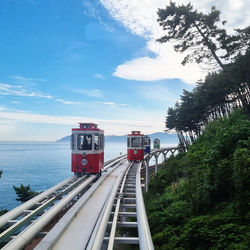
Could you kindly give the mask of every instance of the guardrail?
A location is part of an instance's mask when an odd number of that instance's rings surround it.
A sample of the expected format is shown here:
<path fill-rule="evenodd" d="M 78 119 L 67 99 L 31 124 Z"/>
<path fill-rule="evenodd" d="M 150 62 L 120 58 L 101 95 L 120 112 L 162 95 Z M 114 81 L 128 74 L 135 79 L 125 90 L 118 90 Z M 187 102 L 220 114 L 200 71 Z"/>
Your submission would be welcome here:
<path fill-rule="evenodd" d="M 144 203 L 141 185 L 141 167 L 142 163 L 140 163 L 137 169 L 136 178 L 136 203 L 137 217 L 138 231 L 139 235 L 140 249 L 150 250 L 154 248 L 150 231 L 149 227 L 145 208 Z"/>
<path fill-rule="evenodd" d="M 149 162 L 154 156 L 155 160 L 155 174 L 158 170 L 158 158 L 162 153 L 164 157 L 164 161 L 166 161 L 167 157 L 166 157 L 169 152 L 171 152 L 172 155 L 177 151 L 180 149 L 177 147 L 168 147 L 170 148 L 153 149 L 150 153 L 145 155 L 144 157 L 145 175 L 145 192 L 149 191 L 148 190 L 149 176 Z"/>

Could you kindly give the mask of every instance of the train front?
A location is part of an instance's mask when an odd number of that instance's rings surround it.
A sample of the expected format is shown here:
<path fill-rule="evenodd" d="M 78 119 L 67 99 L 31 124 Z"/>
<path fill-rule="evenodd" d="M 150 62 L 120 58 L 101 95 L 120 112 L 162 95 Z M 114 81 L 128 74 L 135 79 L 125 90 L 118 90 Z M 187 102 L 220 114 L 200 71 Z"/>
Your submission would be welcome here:
<path fill-rule="evenodd" d="M 128 161 L 139 161 L 144 160 L 144 135 L 139 132 L 141 131 L 132 131 L 132 134 L 128 134 L 127 141 L 127 157 Z"/>
<path fill-rule="evenodd" d="M 156 138 L 155 138 L 153 142 L 154 146 L 155 149 L 159 149 L 160 147 L 160 139 Z"/>
<path fill-rule="evenodd" d="M 76 174 L 81 174 L 83 173 L 88 174 L 92 174 L 96 173 L 100 175 L 103 168 L 104 162 L 104 131 L 98 128 L 96 124 L 92 123 L 79 123 L 79 128 L 73 128 L 71 138 L 71 145 L 72 153 L 71 170 Z"/>

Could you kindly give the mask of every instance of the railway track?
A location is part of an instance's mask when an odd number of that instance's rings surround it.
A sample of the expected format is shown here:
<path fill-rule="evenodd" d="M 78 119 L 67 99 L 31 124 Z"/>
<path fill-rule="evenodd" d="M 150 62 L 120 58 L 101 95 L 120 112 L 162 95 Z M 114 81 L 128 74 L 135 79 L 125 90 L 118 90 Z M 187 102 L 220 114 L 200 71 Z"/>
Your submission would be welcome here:
<path fill-rule="evenodd" d="M 93 232 L 89 243 L 86 249 L 109 249 L 107 250 L 118 249 L 121 245 L 125 245 L 125 249 L 129 249 L 136 245 L 140 249 L 150 250 L 154 248 L 152 241 L 144 205 L 142 193 L 141 180 L 140 171 L 141 173 L 142 162 L 134 162 L 129 164 L 123 176 L 119 179 L 117 179 L 116 185 L 109 197 L 109 200 Z"/>
<path fill-rule="evenodd" d="M 142 194 L 141 185 L 141 180 L 140 171 L 143 163 L 128 163 L 124 161 L 107 173 L 106 176 L 102 176 L 82 197 L 65 215 L 61 220 L 41 242 L 37 246 L 34 250 L 40 250 L 51 249 L 55 250 L 60 249 L 90 249 L 94 250 L 101 249 L 116 249 L 121 245 L 126 245 L 125 249 L 130 245 L 136 245 L 141 249 L 154 249 L 147 221 Z"/>
<path fill-rule="evenodd" d="M 73 176 L 37 196 L 5 214 L 0 217 L 0 246 L 3 249 L 19 249 L 26 246 L 35 236 L 45 234 L 47 233 L 42 231 L 46 225 L 50 224 L 52 219 L 59 214 L 63 215 L 62 211 L 66 212 L 93 184 L 98 178 L 94 174 L 89 176 Z M 104 172 L 120 163 L 126 156 L 123 155 L 105 162 L 104 167 Z"/>
<path fill-rule="evenodd" d="M 0 248 L 5 250 L 26 249 L 44 250 L 51 249 L 90 249 L 94 250 L 101 249 L 118 249 L 122 244 L 125 250 L 130 245 L 145 250 L 150 249 L 154 249 L 147 220 L 142 194 L 141 173 L 141 168 L 145 173 L 145 190 L 147 191 L 149 175 L 149 162 L 152 157 L 155 157 L 155 164 L 154 171 L 157 172 L 158 158 L 162 151 L 165 159 L 168 152 L 174 153 L 178 148 L 166 148 L 159 150 L 152 150 L 144 159 L 144 167 L 141 162 L 136 162 L 128 163 L 125 155 L 120 156 L 105 162 L 102 176 L 93 175 L 77 176 L 73 176 L 40 194 L 0 217 Z"/>

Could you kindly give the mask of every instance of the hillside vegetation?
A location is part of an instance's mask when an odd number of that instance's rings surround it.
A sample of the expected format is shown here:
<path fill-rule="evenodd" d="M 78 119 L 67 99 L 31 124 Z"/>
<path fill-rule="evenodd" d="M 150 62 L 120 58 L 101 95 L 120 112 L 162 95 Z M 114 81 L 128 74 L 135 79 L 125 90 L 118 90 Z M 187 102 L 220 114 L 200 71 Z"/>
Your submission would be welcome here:
<path fill-rule="evenodd" d="M 145 196 L 145 203 L 152 235 L 156 249 L 250 249 L 250 151 L 250 122 L 242 111 L 235 111 L 227 118 L 223 118 L 210 123 L 186 153 L 180 153 L 176 156 L 169 158 L 163 167 L 150 182 L 149 191 Z"/>

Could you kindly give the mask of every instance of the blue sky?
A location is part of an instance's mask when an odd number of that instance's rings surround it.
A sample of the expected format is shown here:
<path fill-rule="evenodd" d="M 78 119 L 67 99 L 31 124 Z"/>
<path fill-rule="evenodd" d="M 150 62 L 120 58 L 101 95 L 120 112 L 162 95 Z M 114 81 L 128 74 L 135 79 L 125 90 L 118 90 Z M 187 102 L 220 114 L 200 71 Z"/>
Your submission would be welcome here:
<path fill-rule="evenodd" d="M 71 133 L 71 127 L 78 127 L 77 122 L 96 122 L 105 130 L 106 135 L 114 134 L 119 135 L 127 134 L 132 130 L 139 129 L 145 134 L 164 130 L 164 121 L 168 107 L 173 106 L 178 99 L 183 89 L 192 90 L 196 81 L 203 77 L 205 72 L 196 65 L 181 66 L 180 62 L 183 55 L 176 54 L 170 46 L 157 43 L 155 39 L 160 37 L 163 33 L 157 22 L 156 10 L 165 6 L 168 1 L 156 0 L 152 1 L 126 0 L 122 1 L 114 0 L 0 0 L 0 141 L 53 141 Z M 249 8 L 247 1 L 230 1 L 225 5 L 221 0 L 216 2 L 216 6 L 221 7 L 226 19 L 231 15 L 231 22 L 227 25 L 229 29 L 247 25 L 249 13 L 241 14 Z M 205 1 L 201 4 L 197 1 L 191 1 L 194 5 L 204 11 L 210 8 L 214 1 Z M 239 16 L 234 13 L 235 8 L 239 8 Z"/>

